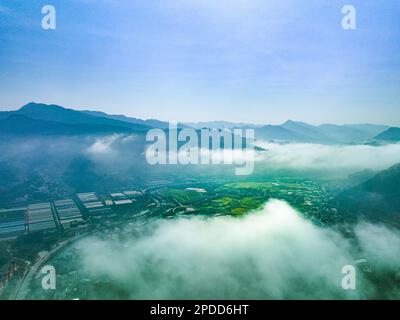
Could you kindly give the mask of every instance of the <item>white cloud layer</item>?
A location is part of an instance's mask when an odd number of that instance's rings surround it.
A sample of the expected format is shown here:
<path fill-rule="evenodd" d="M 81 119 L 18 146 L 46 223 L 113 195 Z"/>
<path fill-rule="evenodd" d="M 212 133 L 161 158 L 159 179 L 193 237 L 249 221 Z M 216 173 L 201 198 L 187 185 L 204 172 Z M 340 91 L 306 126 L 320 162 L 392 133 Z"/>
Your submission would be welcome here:
<path fill-rule="evenodd" d="M 89 147 L 87 150 L 90 153 L 95 155 L 97 154 L 101 155 L 104 154 L 108 154 L 112 152 L 113 151 L 112 146 L 116 140 L 120 138 L 120 135 L 109 135 L 111 136 L 107 136 L 99 138 L 91 145 Z"/>
<path fill-rule="evenodd" d="M 266 164 L 274 167 L 294 169 L 313 169 L 332 170 L 343 169 L 356 171 L 365 169 L 382 170 L 400 162 L 400 144 L 391 144 L 379 146 L 363 145 L 326 145 L 318 144 L 296 143 L 285 144 L 269 143 L 259 141 L 258 145 L 268 151 L 257 154 L 257 162 Z"/>
<path fill-rule="evenodd" d="M 260 210 L 241 218 L 224 217 L 208 218 L 182 218 L 150 224 L 141 237 L 128 236 L 128 241 L 90 238 L 77 243 L 83 269 L 89 274 L 100 279 L 110 278 L 115 289 L 127 293 L 127 298 L 138 299 L 195 298 L 213 299 L 217 298 L 230 299 L 304 299 L 313 298 L 320 299 L 331 298 L 335 299 L 350 298 L 400 297 L 400 283 L 384 291 L 378 290 L 384 283 L 375 283 L 366 277 L 361 271 L 357 272 L 357 290 L 348 291 L 341 288 L 342 277 L 341 270 L 344 265 L 351 264 L 354 259 L 366 258 L 373 268 L 376 278 L 393 280 L 400 267 L 400 233 L 383 227 L 366 224 L 359 224 L 355 230 L 357 246 L 336 231 L 315 226 L 300 216 L 297 211 L 283 201 L 271 200 Z"/>

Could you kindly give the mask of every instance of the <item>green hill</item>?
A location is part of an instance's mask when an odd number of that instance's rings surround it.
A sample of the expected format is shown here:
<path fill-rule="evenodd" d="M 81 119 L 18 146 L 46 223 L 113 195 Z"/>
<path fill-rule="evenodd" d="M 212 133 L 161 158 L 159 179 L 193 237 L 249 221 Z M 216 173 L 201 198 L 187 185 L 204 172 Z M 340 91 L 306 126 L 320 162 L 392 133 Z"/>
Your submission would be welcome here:
<path fill-rule="evenodd" d="M 400 141 L 400 128 L 394 127 L 392 127 L 381 133 L 375 137 L 376 140 L 380 140 L 392 142 L 396 142 Z"/>
<path fill-rule="evenodd" d="M 3 120 L 0 120 L 0 134 L 7 135 L 13 134 L 14 135 L 77 135 L 92 134 L 115 133 L 133 132 L 133 130 L 129 128 L 110 125 L 105 125 L 81 123 L 75 124 L 52 121 L 37 120 L 20 114 L 14 114 Z"/>
<path fill-rule="evenodd" d="M 59 135 L 105 133 L 138 132 L 145 132 L 151 127 L 141 124 L 132 123 L 86 114 L 86 113 L 65 108 L 55 105 L 50 105 L 33 103 L 29 103 L 17 111 L 9 112 L 2 112 L 0 116 L 0 134 L 24 134 L 53 135 Z"/>
<path fill-rule="evenodd" d="M 138 130 L 147 130 L 149 127 L 141 124 L 135 124 L 108 118 L 95 116 L 87 114 L 87 113 L 65 108 L 57 105 L 50 105 L 34 103 L 29 103 L 17 111 L 17 114 L 26 116 L 36 120 L 53 121 L 72 124 L 89 124 L 104 125 L 127 128 Z"/>
<path fill-rule="evenodd" d="M 338 209 L 348 217 L 357 219 L 364 218 L 375 221 L 386 221 L 400 225 L 400 163 L 388 169 L 381 172 L 365 182 L 355 187 L 342 192 L 335 200 Z"/>

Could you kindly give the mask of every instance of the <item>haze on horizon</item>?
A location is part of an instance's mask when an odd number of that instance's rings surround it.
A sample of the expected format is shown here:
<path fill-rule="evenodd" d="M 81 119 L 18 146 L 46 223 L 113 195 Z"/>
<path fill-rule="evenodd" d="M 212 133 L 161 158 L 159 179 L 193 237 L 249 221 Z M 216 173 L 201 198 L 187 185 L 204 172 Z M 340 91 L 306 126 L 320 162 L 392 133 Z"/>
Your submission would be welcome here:
<path fill-rule="evenodd" d="M 325 3 L 315 0 L 305 3 L 299 0 L 262 1 L 258 0 L 185 0 L 148 1 L 90 0 L 50 1 L 57 11 L 57 29 L 45 31 L 41 27 L 41 8 L 46 3 L 36 0 L 27 2 L 3 0 L 0 6 L 0 110 L 14 110 L 31 101 L 60 105 L 68 108 L 96 110 L 146 119 L 151 118 L 192 122 L 218 120 L 264 124 L 278 124 L 290 119 L 314 124 L 327 123 L 375 123 L 400 126 L 400 29 L 398 23 L 400 16 L 400 3 L 395 0 L 380 2 L 370 0 L 332 1 Z M 357 10 L 357 30 L 346 30 L 341 29 L 342 7 L 346 4 L 352 4 Z"/>

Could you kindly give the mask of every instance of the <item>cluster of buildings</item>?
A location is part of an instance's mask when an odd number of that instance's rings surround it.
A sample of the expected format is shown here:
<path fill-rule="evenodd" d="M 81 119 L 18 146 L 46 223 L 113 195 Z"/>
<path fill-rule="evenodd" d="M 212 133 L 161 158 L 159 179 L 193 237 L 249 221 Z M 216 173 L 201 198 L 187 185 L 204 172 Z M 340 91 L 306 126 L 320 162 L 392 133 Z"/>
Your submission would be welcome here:
<path fill-rule="evenodd" d="M 16 275 L 21 277 L 21 272 L 25 269 L 29 262 L 23 260 L 17 259 L 13 259 L 13 261 L 11 261 L 7 264 L 0 268 L 0 296 L 5 287 L 6 287 L 8 282 Z"/>
<path fill-rule="evenodd" d="M 6 237 L 14 237 L 24 233 L 26 225 L 26 208 L 22 207 L 7 209 L 0 209 L 0 239 Z"/>
<path fill-rule="evenodd" d="M 0 209 L 0 240 L 14 238 L 23 235 L 41 231 L 62 230 L 67 230 L 85 225 L 87 217 L 94 216 L 103 216 L 112 213 L 114 208 L 132 204 L 136 201 L 136 197 L 142 194 L 142 191 L 123 191 L 125 192 L 114 193 L 102 199 L 94 192 L 86 193 L 79 193 L 73 198 L 30 204 L 25 207 L 20 207 L 5 209 Z"/>
<path fill-rule="evenodd" d="M 99 199 L 97 195 L 93 192 L 89 193 L 81 193 L 77 195 L 77 197 L 82 205 L 85 211 L 90 215 L 94 216 L 94 215 L 111 213 L 112 210 L 111 207 L 104 202 Z"/>
<path fill-rule="evenodd" d="M 32 233 L 36 231 L 40 231 L 44 230 L 55 229 L 56 227 L 55 217 L 53 216 L 53 212 L 52 208 L 51 203 L 47 202 L 45 203 L 41 203 L 29 205 L 26 214 L 26 228 L 28 233 Z"/>
<path fill-rule="evenodd" d="M 54 202 L 55 210 L 57 212 L 59 219 L 61 225 L 64 230 L 68 229 L 72 226 L 76 225 L 77 224 L 82 224 L 84 221 L 81 212 L 75 202 L 71 199 L 66 199 L 64 200 L 58 200 Z"/>

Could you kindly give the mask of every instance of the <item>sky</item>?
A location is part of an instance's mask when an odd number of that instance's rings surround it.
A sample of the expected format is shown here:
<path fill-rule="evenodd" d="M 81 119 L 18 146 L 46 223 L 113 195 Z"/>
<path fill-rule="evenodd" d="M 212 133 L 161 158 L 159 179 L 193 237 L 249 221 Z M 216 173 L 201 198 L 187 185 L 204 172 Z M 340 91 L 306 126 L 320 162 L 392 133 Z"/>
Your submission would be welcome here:
<path fill-rule="evenodd" d="M 56 104 L 75 109 L 90 109 L 142 118 L 196 122 L 214 120 L 257 123 L 281 123 L 289 119 L 313 123 L 378 123 L 400 126 L 400 2 L 396 0 L 379 1 L 363 0 L 310 0 L 306 2 L 301 0 L 134 0 L 130 1 L 114 0 L 0 0 L 0 110 L 14 110 L 31 101 Z M 56 10 L 56 30 L 44 30 L 41 26 L 43 5 L 52 4 Z M 356 10 L 356 30 L 344 30 L 341 25 L 343 5 L 352 4 Z"/>

